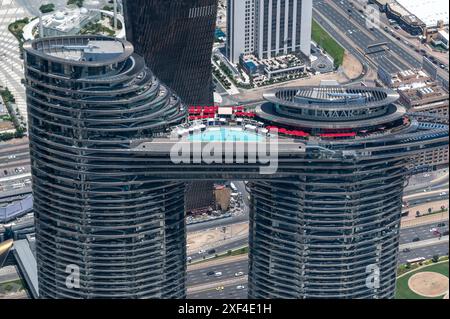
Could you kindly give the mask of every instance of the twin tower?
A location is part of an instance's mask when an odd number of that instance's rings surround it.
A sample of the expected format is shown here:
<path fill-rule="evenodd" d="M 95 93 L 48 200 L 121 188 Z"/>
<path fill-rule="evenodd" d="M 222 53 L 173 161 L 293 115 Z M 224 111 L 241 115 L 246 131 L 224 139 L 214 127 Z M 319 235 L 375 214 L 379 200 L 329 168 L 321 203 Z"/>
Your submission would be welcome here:
<path fill-rule="evenodd" d="M 25 70 L 36 226 L 36 247 L 40 298 L 186 298 L 186 229 L 184 215 L 185 182 L 203 180 L 247 180 L 251 196 L 249 243 L 249 298 L 394 298 L 402 196 L 413 154 L 448 143 L 448 126 L 420 122 L 408 116 L 405 109 L 396 103 L 397 93 L 379 88 L 349 87 L 300 87 L 269 91 L 256 111 L 257 121 L 231 118 L 226 122 L 213 118 L 187 121 L 187 104 L 211 104 L 210 58 L 216 10 L 216 1 L 133 1 L 125 1 L 125 13 L 138 15 L 128 19 L 128 38 L 136 46 L 137 54 L 129 41 L 97 36 L 75 36 L 37 39 L 24 45 Z M 196 141 L 196 128 L 203 134 L 231 131 L 250 136 L 259 143 L 277 137 L 277 172 L 262 174 L 259 166 L 247 162 L 175 163 L 170 156 L 174 144 L 173 133 L 183 131 L 184 143 Z M 224 139 L 220 143 L 238 143 Z"/>

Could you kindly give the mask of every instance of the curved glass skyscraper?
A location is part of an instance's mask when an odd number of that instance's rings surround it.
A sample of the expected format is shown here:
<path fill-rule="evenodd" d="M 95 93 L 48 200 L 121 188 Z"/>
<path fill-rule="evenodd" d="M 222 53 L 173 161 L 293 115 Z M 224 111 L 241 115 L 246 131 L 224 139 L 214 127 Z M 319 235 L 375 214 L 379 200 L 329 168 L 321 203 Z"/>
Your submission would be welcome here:
<path fill-rule="evenodd" d="M 179 99 L 157 80 L 145 64 L 143 58 L 134 53 L 131 43 L 110 38 L 91 36 L 47 38 L 25 44 L 25 67 L 29 122 L 29 133 L 33 180 L 34 207 L 36 222 L 36 242 L 40 298 L 181 298 L 185 296 L 185 260 L 184 183 L 150 180 L 135 171 L 140 165 L 129 167 L 129 150 L 132 141 L 157 135 L 185 118 L 185 111 Z M 78 285 L 67 283 L 67 277 L 73 269 L 80 271 Z"/>
<path fill-rule="evenodd" d="M 217 0 L 124 0 L 124 9 L 127 31 L 127 39 L 136 47 L 136 52 L 144 56 L 148 65 L 159 79 L 173 90 L 187 105 L 212 105 L 213 101 L 211 54 L 213 47 L 217 10 Z"/>
<path fill-rule="evenodd" d="M 157 80 L 128 42 L 100 36 L 80 36 L 40 39 L 24 44 L 34 201 L 36 218 L 36 242 L 40 296 L 46 298 L 185 298 L 186 238 L 184 215 L 185 182 L 196 180 L 248 180 L 251 197 L 250 217 L 249 298 L 393 298 L 394 294 L 403 189 L 415 154 L 448 144 L 448 125 L 419 122 L 397 103 L 398 95 L 392 91 L 379 88 L 333 86 L 284 88 L 268 92 L 263 103 L 254 110 L 258 120 L 239 118 L 235 112 L 227 121 L 216 114 L 186 122 L 186 110 L 175 95 Z M 261 167 L 268 164 L 250 161 L 252 155 L 236 148 L 250 139 L 260 146 L 268 140 L 276 144 L 278 150 L 272 159 L 278 167 L 270 174 L 261 173 Z M 211 143 L 213 139 L 232 154 L 222 154 L 210 161 Z M 183 161 L 176 160 L 178 146 L 189 146 L 191 150 Z"/>

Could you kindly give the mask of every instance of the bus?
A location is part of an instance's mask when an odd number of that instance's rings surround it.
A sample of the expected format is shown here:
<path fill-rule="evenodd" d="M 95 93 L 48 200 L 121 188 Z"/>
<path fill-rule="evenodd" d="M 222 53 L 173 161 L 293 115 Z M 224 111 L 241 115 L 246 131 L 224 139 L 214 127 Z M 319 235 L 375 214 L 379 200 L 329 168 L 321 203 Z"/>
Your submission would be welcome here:
<path fill-rule="evenodd" d="M 407 263 L 411 263 L 410 264 L 422 262 L 426 260 L 424 257 L 416 257 L 418 258 L 409 259 L 408 258 Z"/>

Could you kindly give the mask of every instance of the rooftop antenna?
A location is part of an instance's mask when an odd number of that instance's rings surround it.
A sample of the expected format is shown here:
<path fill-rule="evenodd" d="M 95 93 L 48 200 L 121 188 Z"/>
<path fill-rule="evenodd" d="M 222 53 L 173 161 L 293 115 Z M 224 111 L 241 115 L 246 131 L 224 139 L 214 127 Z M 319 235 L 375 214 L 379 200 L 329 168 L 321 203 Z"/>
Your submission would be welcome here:
<path fill-rule="evenodd" d="M 39 15 L 39 36 L 40 38 L 44 38 L 45 37 L 44 33 L 43 24 L 42 16 L 42 12 L 40 12 Z"/>
<path fill-rule="evenodd" d="M 114 7 L 114 28 L 117 32 L 117 0 L 115 0 L 113 1 Z"/>

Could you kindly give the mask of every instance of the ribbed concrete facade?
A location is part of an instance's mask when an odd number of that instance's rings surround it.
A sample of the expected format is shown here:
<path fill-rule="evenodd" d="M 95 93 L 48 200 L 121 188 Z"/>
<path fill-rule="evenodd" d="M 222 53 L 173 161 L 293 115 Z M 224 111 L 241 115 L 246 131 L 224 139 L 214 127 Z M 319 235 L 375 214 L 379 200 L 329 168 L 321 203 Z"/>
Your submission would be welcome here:
<path fill-rule="evenodd" d="M 155 78 L 140 56 L 134 54 L 130 43 L 101 37 L 80 37 L 48 38 L 25 44 L 25 67 L 32 167 L 40 298 L 181 298 L 185 296 L 185 259 L 184 184 L 179 182 L 147 180 L 130 165 L 129 150 L 131 140 L 152 136 L 183 120 L 185 112 L 178 98 Z M 79 287 L 68 286 L 66 281 L 72 267 L 79 267 Z M 91 50 L 104 45 L 110 53 L 118 48 L 117 56 L 87 55 Z M 82 51 L 94 61 L 83 61 Z"/>

